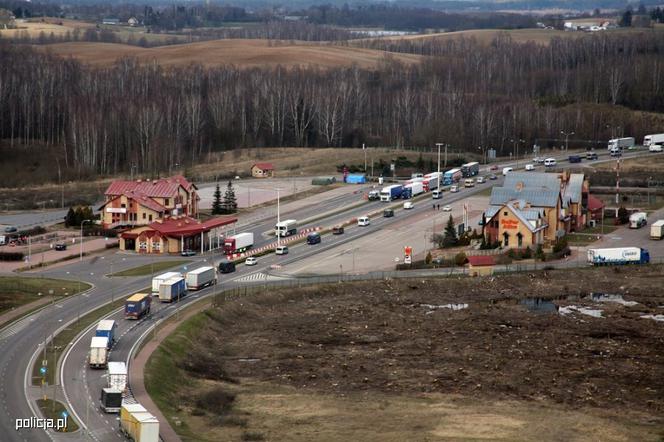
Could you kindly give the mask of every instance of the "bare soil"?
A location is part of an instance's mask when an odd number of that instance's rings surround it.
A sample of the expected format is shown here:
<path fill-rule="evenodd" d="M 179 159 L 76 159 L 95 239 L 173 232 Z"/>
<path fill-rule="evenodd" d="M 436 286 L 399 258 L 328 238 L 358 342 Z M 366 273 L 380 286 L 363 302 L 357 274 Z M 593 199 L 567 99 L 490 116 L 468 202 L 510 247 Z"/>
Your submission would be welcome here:
<path fill-rule="evenodd" d="M 249 427 L 272 440 L 306 440 L 309 436 L 326 441 L 343 434 L 358 440 L 450 440 L 481 438 L 515 440 L 659 440 L 664 433 L 664 324 L 640 316 L 664 314 L 664 266 L 553 271 L 477 279 L 464 278 L 365 282 L 283 290 L 226 301 L 220 308 L 208 312 L 209 318 L 195 335 L 178 366 L 199 382 L 196 387 L 183 387 L 181 399 L 200 432 L 213 439 L 232 427 L 246 433 Z M 226 402 L 215 409 L 189 399 L 194 394 L 199 397 L 212 389 L 231 393 Z M 636 305 L 594 301 L 587 296 L 592 292 L 619 294 Z M 537 303 L 533 296 L 553 300 L 553 311 L 531 311 L 523 302 Z M 576 312 L 564 315 L 555 309 L 572 306 L 601 310 L 601 318 Z M 460 310 L 443 307 L 449 304 L 468 304 Z M 392 427 L 402 421 L 401 431 Z"/>

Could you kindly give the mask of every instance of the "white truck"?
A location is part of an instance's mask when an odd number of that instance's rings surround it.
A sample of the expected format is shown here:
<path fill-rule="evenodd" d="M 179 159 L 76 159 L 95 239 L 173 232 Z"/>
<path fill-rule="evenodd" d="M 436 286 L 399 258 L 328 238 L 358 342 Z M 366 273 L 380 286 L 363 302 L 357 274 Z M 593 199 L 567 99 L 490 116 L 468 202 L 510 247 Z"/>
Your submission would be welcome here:
<path fill-rule="evenodd" d="M 106 368 L 108 361 L 108 345 L 109 339 L 106 337 L 94 336 L 91 340 L 89 355 L 89 366 L 92 368 Z"/>
<path fill-rule="evenodd" d="M 135 442 L 159 442 L 159 421 L 141 405 L 137 403 L 123 403 L 120 412 L 120 430 L 131 440 Z"/>
<path fill-rule="evenodd" d="M 657 240 L 661 240 L 664 236 L 664 220 L 659 220 L 657 221 L 651 225 L 650 235 L 650 239 Z"/>
<path fill-rule="evenodd" d="M 152 280 L 152 294 L 156 296 L 159 294 L 159 286 L 165 281 L 175 277 L 181 277 L 182 275 L 178 272 L 169 272 L 156 276 Z"/>
<path fill-rule="evenodd" d="M 587 260 L 589 264 L 597 266 L 598 265 L 612 265 L 635 264 L 646 264 L 650 262 L 650 259 L 648 250 L 637 247 L 623 247 L 619 248 L 587 249 Z"/>
<path fill-rule="evenodd" d="M 420 180 L 419 182 L 415 182 L 405 185 L 403 189 L 401 197 L 404 199 L 409 199 L 424 192 L 424 188 L 423 184 Z"/>
<path fill-rule="evenodd" d="M 658 134 L 654 134 L 646 135 L 644 138 L 643 145 L 644 147 L 648 147 L 652 144 L 657 144 L 664 143 L 664 133 L 660 133 Z"/>
<path fill-rule="evenodd" d="M 127 368 L 125 362 L 110 361 L 107 365 L 108 369 L 108 388 L 120 391 L 123 393 L 126 391 L 127 385 Z"/>
<path fill-rule="evenodd" d="M 254 242 L 254 236 L 253 232 L 244 232 L 226 238 L 223 245 L 224 253 L 228 255 L 229 254 L 240 253 L 245 251 L 253 246 Z"/>
<path fill-rule="evenodd" d="M 212 285 L 216 283 L 216 271 L 214 267 L 209 266 L 205 266 L 191 271 L 186 274 L 186 286 L 188 290 L 199 290 L 207 286 Z"/>
<path fill-rule="evenodd" d="M 275 225 L 275 236 L 285 237 L 288 236 L 293 235 L 297 233 L 297 221 L 293 219 L 288 219 L 280 222 Z"/>
<path fill-rule="evenodd" d="M 610 139 L 608 142 L 608 150 L 610 151 L 612 148 L 627 149 L 631 148 L 635 146 L 635 137 L 625 137 L 621 138 Z"/>
<path fill-rule="evenodd" d="M 632 229 L 637 229 L 642 227 L 646 225 L 647 223 L 647 214 L 644 212 L 635 212 L 630 215 L 629 220 L 629 228 Z"/>
<path fill-rule="evenodd" d="M 175 277 L 163 282 L 160 286 L 159 293 L 159 300 L 162 302 L 168 302 L 179 301 L 179 299 L 186 295 L 186 284 L 184 278 L 180 277 Z"/>

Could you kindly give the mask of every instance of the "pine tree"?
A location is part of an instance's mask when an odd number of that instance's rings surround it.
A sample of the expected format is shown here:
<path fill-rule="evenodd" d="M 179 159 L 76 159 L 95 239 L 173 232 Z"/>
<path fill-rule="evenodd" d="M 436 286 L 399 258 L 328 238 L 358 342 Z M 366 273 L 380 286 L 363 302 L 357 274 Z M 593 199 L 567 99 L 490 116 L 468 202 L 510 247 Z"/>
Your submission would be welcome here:
<path fill-rule="evenodd" d="M 453 247 L 457 245 L 458 239 L 456 231 L 454 222 L 451 213 L 444 231 L 444 238 L 443 243 L 444 247 Z"/>
<path fill-rule="evenodd" d="M 236 212 L 237 208 L 236 196 L 231 181 L 229 180 L 225 194 L 224 193 L 223 207 L 226 213 L 232 213 Z"/>
<path fill-rule="evenodd" d="M 65 217 L 65 227 L 71 227 L 75 226 L 76 216 L 73 207 L 70 207 L 69 211 Z"/>
<path fill-rule="evenodd" d="M 218 182 L 217 182 L 215 190 L 213 194 L 213 198 L 212 209 L 211 213 L 214 215 L 222 214 L 224 211 L 222 206 L 221 195 L 220 187 Z"/>

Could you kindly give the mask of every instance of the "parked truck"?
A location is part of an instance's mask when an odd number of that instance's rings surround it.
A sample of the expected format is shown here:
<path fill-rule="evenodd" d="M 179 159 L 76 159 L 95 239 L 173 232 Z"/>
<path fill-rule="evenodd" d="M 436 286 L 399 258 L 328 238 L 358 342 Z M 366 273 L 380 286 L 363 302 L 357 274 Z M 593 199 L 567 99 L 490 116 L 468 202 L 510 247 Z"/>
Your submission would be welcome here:
<path fill-rule="evenodd" d="M 152 279 L 152 294 L 158 297 L 159 291 L 159 287 L 161 283 L 172 278 L 177 277 L 183 276 L 178 272 L 168 272 L 163 274 L 156 276 Z"/>
<path fill-rule="evenodd" d="M 413 183 L 405 185 L 403 189 L 401 197 L 404 199 L 409 199 L 424 192 L 424 187 L 422 182 L 413 182 Z"/>
<path fill-rule="evenodd" d="M 120 429 L 129 439 L 135 442 L 159 442 L 159 420 L 151 414 L 141 405 L 137 403 L 123 403 L 120 412 Z"/>
<path fill-rule="evenodd" d="M 125 311 L 124 309 L 126 319 L 139 319 L 150 312 L 152 298 L 150 294 L 146 293 L 137 293 L 129 297 L 125 302 Z"/>
<path fill-rule="evenodd" d="M 475 176 L 479 174 L 479 170 L 480 166 L 478 162 L 471 162 L 461 165 L 461 169 L 463 177 L 467 178 Z"/>
<path fill-rule="evenodd" d="M 659 144 L 664 143 L 664 133 L 660 133 L 658 134 L 654 134 L 646 135 L 644 138 L 643 145 L 644 147 L 648 147 L 653 144 Z"/>
<path fill-rule="evenodd" d="M 108 355 L 109 341 L 107 337 L 94 336 L 91 340 L 89 355 L 89 366 L 92 368 L 106 368 L 108 361 Z"/>
<path fill-rule="evenodd" d="M 647 223 L 647 214 L 644 212 L 634 212 L 636 213 L 632 213 L 629 217 L 629 228 L 632 229 L 637 229 L 642 227 L 646 225 Z"/>
<path fill-rule="evenodd" d="M 117 327 L 117 323 L 113 320 L 101 320 L 98 324 L 95 332 L 95 336 L 108 338 L 108 348 L 110 349 L 115 341 L 115 331 Z"/>
<path fill-rule="evenodd" d="M 210 266 L 205 266 L 191 271 L 186 274 L 186 290 L 199 290 L 205 287 L 212 285 L 216 283 L 216 275 L 215 268 Z"/>
<path fill-rule="evenodd" d="M 654 240 L 661 240 L 664 236 L 664 220 L 659 220 L 654 223 L 651 226 L 650 234 L 650 238 Z"/>
<path fill-rule="evenodd" d="M 225 254 L 241 253 L 252 247 L 254 243 L 254 236 L 253 232 L 245 232 L 228 237 L 224 241 L 223 249 Z"/>
<path fill-rule="evenodd" d="M 608 150 L 610 151 L 612 148 L 627 149 L 631 148 L 635 146 L 635 137 L 625 137 L 621 138 L 610 139 L 608 142 Z"/>
<path fill-rule="evenodd" d="M 111 388 L 107 387 L 101 389 L 100 407 L 104 412 L 109 413 L 119 413 L 122 405 L 123 395 L 121 391 Z"/>
<path fill-rule="evenodd" d="M 612 265 L 635 264 L 646 264 L 650 262 L 650 258 L 648 250 L 637 247 L 622 247 L 620 248 L 613 248 L 591 249 L 587 250 L 587 261 L 592 265 Z"/>
<path fill-rule="evenodd" d="M 451 185 L 459 182 L 463 175 L 462 174 L 461 170 L 457 168 L 444 172 L 443 177 L 443 185 Z"/>
<path fill-rule="evenodd" d="M 126 390 L 127 386 L 127 368 L 125 362 L 108 361 L 107 365 L 108 373 L 108 387 L 112 389 L 118 390 L 124 394 Z"/>
<path fill-rule="evenodd" d="M 391 185 L 389 186 L 383 187 L 380 193 L 380 200 L 383 202 L 389 202 L 399 198 L 403 191 L 403 185 Z"/>
<path fill-rule="evenodd" d="M 159 294 L 159 298 L 161 302 L 172 302 L 186 295 L 186 286 L 185 279 L 181 277 L 175 277 L 164 282 L 160 285 Z"/>
<path fill-rule="evenodd" d="M 425 175 L 423 183 L 424 191 L 427 192 L 432 191 L 438 188 L 442 183 L 443 178 L 441 173 L 436 172 Z"/>
<path fill-rule="evenodd" d="M 297 221 L 293 219 L 282 221 L 275 225 L 275 235 L 277 236 L 284 237 L 296 234 L 297 232 Z"/>

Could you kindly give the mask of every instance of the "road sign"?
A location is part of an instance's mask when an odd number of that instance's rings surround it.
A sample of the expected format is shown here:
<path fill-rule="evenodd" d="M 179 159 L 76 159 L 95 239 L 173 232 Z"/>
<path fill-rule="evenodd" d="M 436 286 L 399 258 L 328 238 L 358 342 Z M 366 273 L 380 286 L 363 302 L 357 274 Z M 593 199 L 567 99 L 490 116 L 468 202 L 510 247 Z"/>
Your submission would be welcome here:
<path fill-rule="evenodd" d="M 68 417 L 68 412 L 65 410 L 63 410 L 61 414 L 63 418 L 67 419 L 66 418 Z"/>
<path fill-rule="evenodd" d="M 45 375 L 47 371 L 47 368 L 42 366 L 40 369 L 40 371 L 41 375 Z"/>

